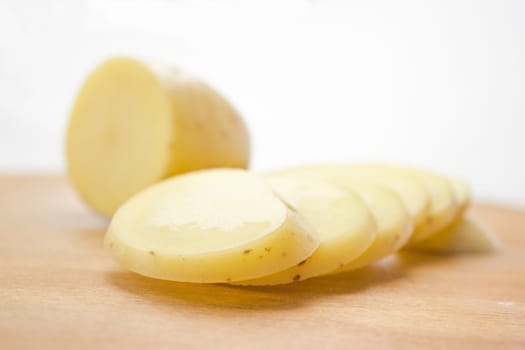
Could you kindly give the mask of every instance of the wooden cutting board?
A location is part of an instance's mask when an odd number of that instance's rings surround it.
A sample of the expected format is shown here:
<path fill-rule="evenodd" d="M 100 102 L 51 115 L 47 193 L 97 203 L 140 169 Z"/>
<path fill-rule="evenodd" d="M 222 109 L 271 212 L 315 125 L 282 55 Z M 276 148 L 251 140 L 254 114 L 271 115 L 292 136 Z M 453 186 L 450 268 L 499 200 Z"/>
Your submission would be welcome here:
<path fill-rule="evenodd" d="M 102 249 L 102 240 L 107 222 L 95 216 L 81 204 L 64 178 L 2 176 L 0 180 L 0 349 L 193 349 L 202 348 L 227 349 L 525 349 L 525 212 L 477 204 L 472 211 L 477 218 L 497 232 L 505 244 L 504 252 L 493 255 L 436 256 L 408 254 L 353 273 L 314 279 L 286 286 L 259 288 L 175 283 L 145 278 L 119 268 Z"/>

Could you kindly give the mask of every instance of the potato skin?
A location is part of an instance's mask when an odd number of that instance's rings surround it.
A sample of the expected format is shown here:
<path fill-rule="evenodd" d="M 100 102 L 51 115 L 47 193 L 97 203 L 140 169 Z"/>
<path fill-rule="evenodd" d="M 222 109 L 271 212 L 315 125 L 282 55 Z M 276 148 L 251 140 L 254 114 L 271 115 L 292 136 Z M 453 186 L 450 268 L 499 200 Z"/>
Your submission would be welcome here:
<path fill-rule="evenodd" d="M 151 65 L 150 68 L 165 88 L 171 103 L 173 123 L 175 130 L 171 150 L 172 157 L 166 171 L 166 177 L 195 170 L 218 167 L 241 168 L 248 168 L 250 155 L 250 139 L 248 130 L 241 116 L 229 102 L 208 84 L 177 69 Z"/>

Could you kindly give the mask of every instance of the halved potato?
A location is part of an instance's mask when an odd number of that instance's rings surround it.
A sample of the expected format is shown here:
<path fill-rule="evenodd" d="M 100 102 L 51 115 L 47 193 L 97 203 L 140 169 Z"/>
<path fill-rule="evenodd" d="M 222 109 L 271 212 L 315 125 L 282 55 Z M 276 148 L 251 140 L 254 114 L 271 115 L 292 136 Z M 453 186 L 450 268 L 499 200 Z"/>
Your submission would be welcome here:
<path fill-rule="evenodd" d="M 248 132 L 240 116 L 226 100 L 206 84 L 175 69 L 168 69 L 150 66 L 133 59 L 120 57 L 106 60 L 88 76 L 77 97 L 70 116 L 66 139 L 68 173 L 73 184 L 83 199 L 96 211 L 106 216 L 111 216 L 119 206 L 138 191 L 169 176 L 199 169 L 218 167 L 247 168 L 249 158 L 249 139 Z"/>
<path fill-rule="evenodd" d="M 410 247 L 410 250 L 420 251 L 430 253 L 448 254 L 451 253 L 485 253 L 494 252 L 500 250 L 502 245 L 497 236 L 478 222 L 471 218 L 467 217 L 461 217 L 451 226 L 439 233 Z"/>
<path fill-rule="evenodd" d="M 311 256 L 294 266 L 282 271 L 260 278 L 237 282 L 234 284 L 247 285 L 272 285 L 288 283 L 306 279 L 328 273 L 360 256 L 374 241 L 376 233 L 376 227 L 374 219 L 361 198 L 345 188 L 320 181 L 296 178 L 272 176 L 267 179 L 278 194 L 287 202 L 291 203 L 298 211 L 314 228 L 319 235 L 320 245 Z"/>
<path fill-rule="evenodd" d="M 105 239 L 105 245 L 115 259 L 130 270 L 146 276 L 175 281 L 208 283 L 247 280 L 275 273 L 295 265 L 309 257 L 319 244 L 315 231 L 293 210 L 276 197 L 271 187 L 259 177 L 242 170 L 219 169 L 199 171 L 178 176 L 154 185 L 134 196 L 121 207 L 114 216 Z"/>

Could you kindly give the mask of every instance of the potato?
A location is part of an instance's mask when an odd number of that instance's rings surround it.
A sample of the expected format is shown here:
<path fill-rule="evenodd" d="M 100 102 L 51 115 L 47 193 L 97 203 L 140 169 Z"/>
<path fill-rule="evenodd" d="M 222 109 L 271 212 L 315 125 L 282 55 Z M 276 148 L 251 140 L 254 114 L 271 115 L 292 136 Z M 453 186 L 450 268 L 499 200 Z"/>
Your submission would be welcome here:
<path fill-rule="evenodd" d="M 413 231 L 413 226 L 412 219 L 400 197 L 394 192 L 376 183 L 353 177 L 348 175 L 346 171 L 338 171 L 341 169 L 327 168 L 317 168 L 312 170 L 298 171 L 291 169 L 290 173 L 285 170 L 267 175 L 271 178 L 276 177 L 287 177 L 293 179 L 320 179 L 346 188 L 356 193 L 364 200 L 376 222 L 377 228 L 376 238 L 370 247 L 361 255 L 355 259 L 337 268 L 334 272 L 338 272 L 351 270 L 359 268 L 378 260 L 400 249 L 407 241 L 410 237 Z"/>
<path fill-rule="evenodd" d="M 458 216 L 465 212 L 468 207 L 470 203 L 470 187 L 464 182 L 458 179 L 449 178 L 449 182 L 451 186 L 453 194 L 458 204 Z"/>
<path fill-rule="evenodd" d="M 412 219 L 415 228 L 425 223 L 430 213 L 430 199 L 426 189 L 421 182 L 403 176 L 393 171 L 388 171 L 384 169 L 379 171 L 364 165 L 354 165 L 349 167 L 348 171 L 350 176 L 354 178 L 362 178 L 379 184 L 397 193 L 407 209 Z"/>
<path fill-rule="evenodd" d="M 470 190 L 467 184 L 459 180 L 445 177 L 430 171 L 403 166 L 372 164 L 366 165 L 355 165 L 351 168 L 364 168 L 368 171 L 393 174 L 403 177 L 410 181 L 423 184 L 429 196 L 430 202 L 430 213 L 425 222 L 417 224 L 413 236 L 410 241 L 409 245 L 415 244 L 432 236 L 441 232 L 459 217 L 467 208 L 470 201 Z M 404 193 L 399 191 L 400 194 Z"/>
<path fill-rule="evenodd" d="M 385 169 L 389 171 L 397 172 L 401 175 L 423 184 L 429 196 L 430 202 L 430 213 L 425 224 L 416 227 L 412 236 L 408 244 L 409 245 L 419 242 L 441 231 L 452 223 L 458 216 L 460 212 L 457 195 L 450 181 L 445 177 L 429 171 L 402 166 L 386 165 L 374 165 L 378 170 Z"/>
<path fill-rule="evenodd" d="M 468 217 L 460 217 L 454 224 L 441 232 L 428 238 L 410 247 L 410 250 L 419 251 L 429 253 L 438 253 L 442 254 L 453 253 L 487 253 L 497 251 L 501 249 L 501 243 L 497 237 L 489 230 L 474 220 Z"/>
<path fill-rule="evenodd" d="M 399 250 L 411 237 L 413 230 L 413 225 L 412 220 L 404 204 L 397 194 L 390 190 L 377 184 L 363 181 L 359 181 L 349 178 L 332 179 L 333 181 L 350 189 L 359 194 L 365 201 L 375 219 L 377 226 L 377 233 L 376 238 L 370 247 L 361 255 L 354 260 L 348 263 L 334 271 L 335 273 L 340 272 L 354 270 L 365 266 L 383 258 Z"/>
<path fill-rule="evenodd" d="M 320 245 L 311 256 L 292 267 L 280 272 L 259 278 L 234 283 L 244 285 L 272 285 L 288 283 L 306 279 L 330 272 L 354 259 L 360 255 L 371 245 L 375 238 L 376 230 L 374 219 L 363 201 L 355 194 L 345 188 L 318 181 L 297 178 L 277 177 L 269 177 L 268 181 L 282 198 L 293 205 L 298 211 L 313 227 L 319 235 Z"/>
<path fill-rule="evenodd" d="M 290 173 L 299 174 L 304 173 L 312 175 L 317 172 L 321 178 L 323 173 L 327 176 L 333 176 L 335 174 L 360 181 L 364 180 L 376 183 L 392 190 L 398 194 L 405 205 L 412 218 L 415 227 L 419 226 L 425 223 L 429 215 L 430 209 L 430 201 L 429 196 L 423 184 L 409 177 L 404 176 L 396 171 L 362 164 L 344 165 L 327 164 L 323 165 L 310 165 L 286 169 L 281 173 L 290 174 Z"/>
<path fill-rule="evenodd" d="M 350 181 L 366 179 L 387 187 L 397 193 L 403 201 L 412 217 L 415 226 L 414 237 L 408 245 L 418 249 L 420 241 L 423 245 L 432 237 L 437 236 L 435 240 L 431 240 L 436 245 L 444 239 L 438 236 L 450 237 L 448 227 L 455 221 L 459 221 L 470 201 L 470 190 L 467 184 L 459 180 L 442 176 L 428 171 L 400 166 L 375 164 L 332 164 L 330 165 L 310 165 L 287 169 L 274 174 L 292 174 L 302 176 L 326 178 L 342 177 Z M 458 239 L 459 247 L 455 248 L 453 240 L 447 238 L 447 243 L 450 250 L 462 249 L 464 239 Z M 445 251 L 445 247 L 441 246 L 441 251 Z M 357 260 L 356 265 L 363 265 Z M 463 228 L 466 225 L 458 225 Z"/>
<path fill-rule="evenodd" d="M 246 280 L 272 274 L 298 264 L 310 256 L 320 243 L 314 231 L 294 210 L 279 199 L 268 184 L 260 178 L 243 170 L 227 169 L 198 171 L 174 177 L 152 186 L 134 196 L 115 213 L 105 238 L 105 246 L 116 260 L 131 271 L 150 277 L 175 281 L 208 283 Z"/>
<path fill-rule="evenodd" d="M 106 216 L 111 216 L 121 204 L 138 191 L 167 177 L 193 170 L 216 167 L 247 168 L 249 160 L 249 137 L 247 129 L 238 113 L 226 100 L 206 84 L 177 70 L 156 67 L 128 58 L 113 58 L 104 62 L 89 75 L 79 92 L 70 115 L 66 144 L 68 173 L 73 184 L 83 199 L 96 211 Z"/>
<path fill-rule="evenodd" d="M 468 203 L 468 188 L 462 183 L 458 181 L 454 181 L 438 174 L 430 171 L 403 166 L 371 164 L 360 166 L 363 166 L 370 170 L 395 174 L 405 178 L 415 183 L 419 183 L 423 185 L 429 197 L 430 206 L 430 210 L 425 222 L 419 223 L 415 228 L 408 245 L 414 244 L 440 232 L 452 223 L 462 212 L 466 207 Z"/>

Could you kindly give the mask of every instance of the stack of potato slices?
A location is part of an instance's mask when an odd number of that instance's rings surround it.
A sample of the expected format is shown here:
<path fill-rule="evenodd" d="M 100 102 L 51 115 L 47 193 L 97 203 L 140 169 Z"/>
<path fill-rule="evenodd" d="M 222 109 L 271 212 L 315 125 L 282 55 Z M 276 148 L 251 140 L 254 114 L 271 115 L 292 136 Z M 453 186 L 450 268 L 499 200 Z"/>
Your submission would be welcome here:
<path fill-rule="evenodd" d="M 308 279 L 313 277 L 358 269 L 404 249 L 439 252 L 490 251 L 499 247 L 491 233 L 464 216 L 470 198 L 468 186 L 461 181 L 419 169 L 390 165 L 319 165 L 288 169 L 265 175 L 257 175 L 240 169 L 218 169 L 197 171 L 165 180 L 135 195 L 118 210 L 112 221 L 104 243 L 117 261 L 131 270 L 147 276 L 176 281 L 208 283 L 221 282 L 244 285 L 277 285 Z"/>

